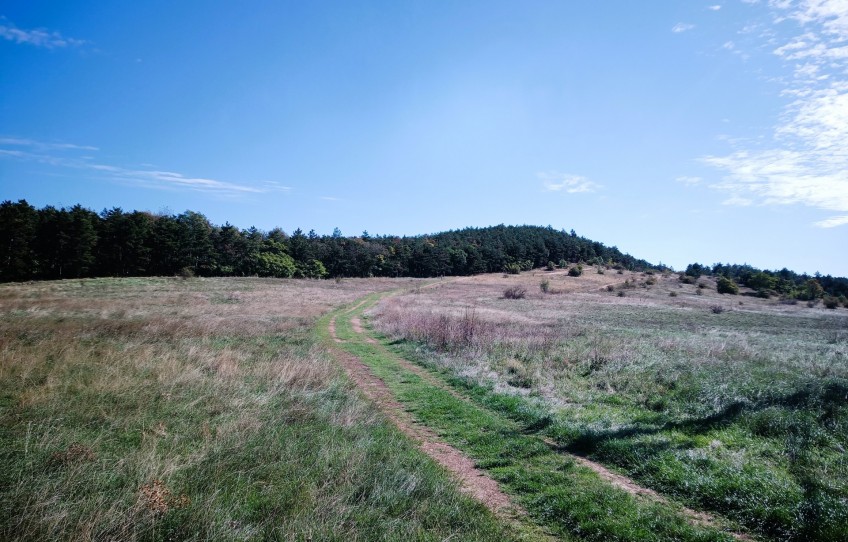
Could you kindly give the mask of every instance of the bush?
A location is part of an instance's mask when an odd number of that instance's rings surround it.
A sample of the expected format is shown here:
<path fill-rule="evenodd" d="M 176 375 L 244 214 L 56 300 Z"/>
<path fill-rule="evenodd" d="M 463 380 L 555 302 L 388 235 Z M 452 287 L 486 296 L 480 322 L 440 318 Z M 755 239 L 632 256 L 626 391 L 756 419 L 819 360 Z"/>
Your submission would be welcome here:
<path fill-rule="evenodd" d="M 671 291 L 669 294 L 670 297 L 676 297 L 678 296 L 677 292 Z"/>
<path fill-rule="evenodd" d="M 681 283 L 688 284 L 693 284 L 696 282 L 696 278 L 688 275 L 682 274 L 679 275 L 679 280 Z"/>
<path fill-rule="evenodd" d="M 605 274 L 605 271 L 603 267 L 599 266 L 597 269 L 597 274 Z"/>
<path fill-rule="evenodd" d="M 725 293 L 735 295 L 739 293 L 739 289 L 735 282 L 730 279 L 726 277 L 720 277 L 717 282 L 717 289 L 718 293 L 725 294 Z"/>
<path fill-rule="evenodd" d="M 540 283 L 539 285 L 540 289 L 543 293 L 548 293 L 550 289 L 550 281 L 547 279 L 543 279 Z"/>
<path fill-rule="evenodd" d="M 839 304 L 839 302 L 837 298 L 832 296 L 828 296 L 823 299 L 824 306 L 828 309 L 834 309 L 838 308 Z"/>
<path fill-rule="evenodd" d="M 579 264 L 569 269 L 568 274 L 569 276 L 576 277 L 581 276 L 583 272 L 583 267 Z"/>
<path fill-rule="evenodd" d="M 525 298 L 527 292 L 525 287 L 519 286 L 513 286 L 508 288 L 504 291 L 503 296 L 506 299 L 521 299 Z"/>
<path fill-rule="evenodd" d="M 547 264 L 546 268 L 548 271 L 552 271 L 556 269 L 556 264 L 552 261 L 548 261 Z"/>
<path fill-rule="evenodd" d="M 295 275 L 297 268 L 295 261 L 289 255 L 282 253 L 265 252 L 258 255 L 257 260 L 257 272 L 259 276 L 264 277 L 289 278 Z"/>
<path fill-rule="evenodd" d="M 607 291 L 611 292 L 614 291 L 614 287 L 613 285 L 609 285 L 606 287 Z"/>
<path fill-rule="evenodd" d="M 720 305 L 714 305 L 710 307 L 711 312 L 715 314 L 719 314 L 723 313 L 725 309 Z"/>
<path fill-rule="evenodd" d="M 622 290 L 618 292 L 617 296 L 620 297 L 625 297 L 626 293 Z"/>
<path fill-rule="evenodd" d="M 187 266 L 181 269 L 179 273 L 179 276 L 184 280 L 195 277 L 195 273 L 193 267 Z"/>
<path fill-rule="evenodd" d="M 516 263 L 509 263 L 504 266 L 504 272 L 508 274 L 518 274 L 521 272 L 521 268 L 520 264 Z"/>

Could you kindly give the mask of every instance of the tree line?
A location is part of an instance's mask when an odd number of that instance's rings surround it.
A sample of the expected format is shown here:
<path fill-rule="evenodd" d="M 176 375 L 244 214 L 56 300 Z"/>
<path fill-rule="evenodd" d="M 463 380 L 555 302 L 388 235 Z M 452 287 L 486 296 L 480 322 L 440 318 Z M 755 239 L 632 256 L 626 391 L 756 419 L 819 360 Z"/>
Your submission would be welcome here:
<path fill-rule="evenodd" d="M 754 295 L 765 298 L 774 297 L 812 301 L 824 299 L 826 303 L 844 304 L 848 308 L 848 278 L 817 274 L 811 276 L 805 273 L 800 274 L 785 268 L 777 271 L 763 270 L 747 265 L 717 263 L 711 266 L 695 263 L 688 265 L 681 278 L 689 277 L 696 279 L 701 276 L 713 276 L 724 280 L 725 287 L 732 294 L 737 283 L 752 289 Z"/>
<path fill-rule="evenodd" d="M 651 264 L 573 233 L 535 226 L 499 226 L 459 230 L 411 237 L 358 235 L 346 238 L 337 228 L 330 236 L 297 230 L 288 234 L 277 228 L 265 232 L 256 228 L 240 229 L 230 224 L 214 225 L 202 213 L 187 211 L 180 214 L 158 214 L 114 208 L 97 213 L 80 205 L 64 208 L 49 206 L 38 209 L 23 200 L 0 203 L 0 281 L 118 276 L 169 276 L 173 275 L 298 277 L 302 278 L 396 276 L 427 277 L 524 270 L 557 262 L 599 261 L 629 269 L 646 269 Z"/>
<path fill-rule="evenodd" d="M 420 236 L 372 236 L 365 232 L 358 236 L 344 236 L 337 228 L 330 236 L 297 230 L 289 234 L 277 228 L 264 232 L 256 228 L 240 229 L 231 224 L 213 225 L 202 213 L 187 211 L 180 214 L 154 213 L 113 208 L 97 213 L 80 205 L 64 208 L 49 206 L 38 209 L 23 200 L 0 203 L 0 282 L 111 276 L 172 276 L 180 273 L 203 276 L 247 276 L 313 278 L 338 277 L 426 277 L 468 275 L 493 272 L 516 272 L 544 266 L 563 266 L 579 262 L 631 270 L 666 269 L 566 230 L 535 226 L 497 226 L 464 229 Z M 799 274 L 787 270 L 763 271 L 747 265 L 709 265 L 690 264 L 685 271 L 686 276 L 714 275 L 726 277 L 765 294 L 803 298 L 811 293 L 809 280 L 815 280 L 822 290 L 814 295 L 848 296 L 848 278 Z"/>

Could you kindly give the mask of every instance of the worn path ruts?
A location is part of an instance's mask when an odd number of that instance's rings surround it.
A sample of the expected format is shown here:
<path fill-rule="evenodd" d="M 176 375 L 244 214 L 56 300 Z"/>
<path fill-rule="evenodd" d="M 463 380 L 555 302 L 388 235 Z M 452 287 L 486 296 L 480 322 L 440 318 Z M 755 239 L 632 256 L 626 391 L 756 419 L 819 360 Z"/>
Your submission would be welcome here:
<path fill-rule="evenodd" d="M 495 481 L 475 466 L 473 461 L 457 449 L 441 441 L 434 432 L 413 421 L 382 380 L 375 376 L 368 367 L 354 355 L 342 350 L 337 350 L 337 357 L 352 380 L 384 413 L 401 431 L 416 442 L 419 448 L 453 474 L 460 482 L 462 489 L 493 511 L 524 515 L 526 512 L 510 500 Z M 661 502 L 668 502 L 663 496 L 653 490 L 644 487 L 627 477 L 611 471 L 602 465 L 586 458 L 562 450 L 556 442 L 544 437 L 544 442 L 564 455 L 568 455 L 612 485 L 633 495 Z M 469 400 L 425 369 L 402 358 L 396 358 L 397 362 L 404 368 L 462 400 Z M 683 507 L 682 512 L 693 523 L 716 526 L 716 519 L 710 514 Z M 369 344 L 379 344 L 376 340 L 366 333 L 358 316 L 353 316 L 350 321 L 352 330 Z M 329 322 L 329 333 L 336 343 L 346 342 L 338 338 L 335 327 L 336 315 Z M 738 540 L 749 541 L 750 537 L 744 534 L 724 531 Z M 368 301 L 364 300 L 345 312 L 350 315 Z M 424 287 L 438 286 L 436 283 Z"/>

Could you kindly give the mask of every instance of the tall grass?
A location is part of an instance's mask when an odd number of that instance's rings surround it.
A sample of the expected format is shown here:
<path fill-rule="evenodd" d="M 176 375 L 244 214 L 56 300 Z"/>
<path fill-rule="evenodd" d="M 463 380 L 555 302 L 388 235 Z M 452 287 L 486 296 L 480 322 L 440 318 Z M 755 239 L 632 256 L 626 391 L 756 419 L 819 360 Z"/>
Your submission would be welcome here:
<path fill-rule="evenodd" d="M 80 281 L 3 286 L 0 294 L 0 540 L 421 540 L 510 538 L 510 533 L 482 507 L 458 492 L 455 485 L 352 390 L 312 333 L 311 322 L 328 308 L 394 283 L 382 281 L 339 284 L 295 281 L 145 279 Z"/>

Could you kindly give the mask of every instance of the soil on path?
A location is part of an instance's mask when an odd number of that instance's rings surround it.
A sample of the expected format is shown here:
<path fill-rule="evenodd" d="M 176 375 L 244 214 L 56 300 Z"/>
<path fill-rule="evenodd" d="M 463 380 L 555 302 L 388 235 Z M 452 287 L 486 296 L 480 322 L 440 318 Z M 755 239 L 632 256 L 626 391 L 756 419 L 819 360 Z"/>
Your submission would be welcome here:
<path fill-rule="evenodd" d="M 419 448 L 449 471 L 459 480 L 462 490 L 469 494 L 496 513 L 520 514 L 524 513 L 500 488 L 495 480 L 474 466 L 474 462 L 457 449 L 441 441 L 434 432 L 415 423 L 404 411 L 403 407 L 395 398 L 382 380 L 373 375 L 369 367 L 353 355 L 337 348 L 334 353 L 350 378 L 403 433 L 416 442 Z M 336 342 L 341 342 L 335 334 L 334 321 L 331 319 L 330 334 Z"/>
<path fill-rule="evenodd" d="M 403 433 L 416 442 L 419 448 L 453 474 L 460 482 L 462 490 L 474 497 L 492 511 L 502 514 L 506 512 L 511 515 L 525 515 L 526 511 L 511 501 L 495 481 L 475 466 L 473 461 L 457 449 L 441 441 L 435 433 L 412 420 L 382 380 L 373 375 L 369 367 L 352 354 L 342 350 L 336 350 L 336 356 L 351 379 Z M 543 438 L 545 443 L 563 455 L 571 457 L 579 464 L 595 472 L 598 476 L 614 486 L 635 496 L 667 504 L 667 499 L 655 491 L 640 485 L 626 476 L 611 471 L 599 463 L 564 450 L 554 440 Z M 423 368 L 405 359 L 395 359 L 402 367 L 462 400 L 468 399 Z M 680 510 L 693 523 L 717 528 L 718 521 L 710 514 L 684 507 Z M 350 321 L 353 331 L 369 344 L 380 344 L 366 332 L 359 317 L 354 315 Z M 336 343 L 345 343 L 336 336 L 336 316 L 330 319 L 328 327 L 331 336 Z M 750 537 L 741 533 L 724 531 L 737 540 L 750 541 Z M 347 311 L 348 315 L 365 304 L 365 299 Z M 424 287 L 432 287 L 441 285 L 436 283 Z"/>

